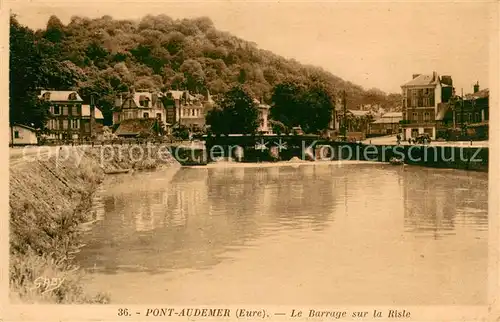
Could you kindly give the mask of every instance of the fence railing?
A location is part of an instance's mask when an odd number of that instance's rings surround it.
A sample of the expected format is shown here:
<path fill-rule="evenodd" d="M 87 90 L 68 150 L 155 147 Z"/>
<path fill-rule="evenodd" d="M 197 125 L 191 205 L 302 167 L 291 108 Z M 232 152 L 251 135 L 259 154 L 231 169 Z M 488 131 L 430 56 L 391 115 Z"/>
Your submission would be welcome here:
<path fill-rule="evenodd" d="M 106 145 L 132 145 L 155 144 L 184 144 L 189 143 L 192 141 L 177 138 L 169 137 L 162 137 L 160 138 L 128 138 L 93 140 L 54 140 L 54 139 L 39 141 L 38 145 L 51 146 L 70 145 L 74 146 L 81 145 L 89 145 L 93 146 Z"/>

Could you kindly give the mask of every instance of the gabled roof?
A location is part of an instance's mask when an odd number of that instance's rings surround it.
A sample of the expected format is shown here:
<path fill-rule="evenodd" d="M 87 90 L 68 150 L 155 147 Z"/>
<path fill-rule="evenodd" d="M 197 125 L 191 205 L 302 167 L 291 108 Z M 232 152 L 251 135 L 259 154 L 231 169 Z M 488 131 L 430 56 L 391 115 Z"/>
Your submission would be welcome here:
<path fill-rule="evenodd" d="M 423 74 L 416 77 L 410 81 L 401 86 L 403 87 L 412 86 L 429 86 L 438 84 L 440 78 L 436 75 L 438 74 L 425 75 Z"/>
<path fill-rule="evenodd" d="M 88 105 L 84 104 L 83 106 L 82 104 L 82 117 L 90 117 L 91 112 L 90 105 Z M 102 112 L 96 107 L 95 110 L 95 119 L 104 119 Z"/>
<path fill-rule="evenodd" d="M 170 93 L 175 100 L 179 100 L 183 97 L 184 91 L 176 90 L 170 90 L 166 92 L 169 93 Z"/>
<path fill-rule="evenodd" d="M 356 117 L 359 117 L 368 115 L 373 114 L 371 111 L 352 110 L 349 109 L 348 112 L 352 114 Z"/>
<path fill-rule="evenodd" d="M 464 95 L 464 100 L 471 100 L 476 99 L 485 98 L 489 97 L 489 89 L 487 88 L 485 89 L 483 89 L 475 93 L 472 93 Z"/>
<path fill-rule="evenodd" d="M 32 131 L 36 131 L 36 129 L 30 126 L 22 124 L 14 123 L 13 126 L 21 127 Z"/>
<path fill-rule="evenodd" d="M 60 91 L 46 90 L 42 90 L 40 95 L 38 96 L 41 100 L 42 99 L 46 96 L 49 101 L 69 101 L 80 102 L 84 101 L 82 99 L 76 91 Z M 70 100 L 70 96 L 71 94 L 75 94 L 75 98 L 74 100 Z"/>
<path fill-rule="evenodd" d="M 129 119 L 121 121 L 121 122 L 114 134 L 118 136 L 138 136 L 140 133 L 155 134 L 154 127 L 157 121 L 156 119 L 147 118 L 145 119 Z"/>

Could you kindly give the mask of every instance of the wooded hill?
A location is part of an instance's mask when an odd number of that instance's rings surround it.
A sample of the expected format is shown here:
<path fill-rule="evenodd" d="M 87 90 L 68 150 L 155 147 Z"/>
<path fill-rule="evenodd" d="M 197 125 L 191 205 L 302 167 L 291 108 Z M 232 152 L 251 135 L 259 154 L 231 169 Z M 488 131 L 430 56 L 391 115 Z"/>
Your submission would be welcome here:
<path fill-rule="evenodd" d="M 34 31 L 19 24 L 15 16 L 11 17 L 11 68 L 10 72 L 11 88 L 11 121 L 38 123 L 39 116 L 32 117 L 36 107 L 22 111 L 19 105 L 28 106 L 36 103 L 20 96 L 35 92 L 37 88 L 77 89 L 84 100 L 88 101 L 91 93 L 95 93 L 97 101 L 109 125 L 115 94 L 132 89 L 143 90 L 185 89 L 204 94 L 209 90 L 212 95 L 226 92 L 235 85 L 242 85 L 252 96 L 270 103 L 273 86 L 285 80 L 301 82 L 313 80 L 320 82 L 333 93 L 346 90 L 349 108 L 355 108 L 360 104 L 380 104 L 385 107 L 396 107 L 400 101 L 399 93 L 387 95 L 378 89 L 365 90 L 360 86 L 344 80 L 318 67 L 301 64 L 293 59 L 287 59 L 260 48 L 256 44 L 238 38 L 228 33 L 217 30 L 209 17 L 175 20 L 165 15 L 152 16 L 148 15 L 138 21 L 116 20 L 109 16 L 96 19 L 73 17 L 66 26 L 55 15 L 49 19 L 46 29 Z M 34 114 L 44 114 L 38 111 Z"/>

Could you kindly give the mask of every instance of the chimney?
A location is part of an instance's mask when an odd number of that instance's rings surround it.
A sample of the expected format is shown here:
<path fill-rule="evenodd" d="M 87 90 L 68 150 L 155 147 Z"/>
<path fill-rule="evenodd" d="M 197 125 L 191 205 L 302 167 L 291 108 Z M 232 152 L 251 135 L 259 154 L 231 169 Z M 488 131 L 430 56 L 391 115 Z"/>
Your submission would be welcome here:
<path fill-rule="evenodd" d="M 421 75 L 422 74 L 413 74 L 412 77 L 412 79 L 414 79 Z"/>
<path fill-rule="evenodd" d="M 432 80 L 432 81 L 436 81 L 437 79 L 437 72 L 433 71 L 432 77 L 433 75 Z"/>
<path fill-rule="evenodd" d="M 444 75 L 446 76 L 441 76 L 441 83 L 451 86 L 453 86 L 453 84 L 452 77 L 448 75 Z"/>
<path fill-rule="evenodd" d="M 121 107 L 123 103 L 123 98 L 121 93 L 116 97 L 115 102 L 115 107 Z"/>
<path fill-rule="evenodd" d="M 479 82 L 477 82 L 474 86 L 474 93 L 477 93 L 478 92 L 480 87 L 479 86 Z"/>
<path fill-rule="evenodd" d="M 90 107 L 90 122 L 89 126 L 90 130 L 90 137 L 92 138 L 93 134 L 94 136 L 93 130 L 95 122 L 95 107 L 94 96 L 95 95 L 91 94 Z"/>

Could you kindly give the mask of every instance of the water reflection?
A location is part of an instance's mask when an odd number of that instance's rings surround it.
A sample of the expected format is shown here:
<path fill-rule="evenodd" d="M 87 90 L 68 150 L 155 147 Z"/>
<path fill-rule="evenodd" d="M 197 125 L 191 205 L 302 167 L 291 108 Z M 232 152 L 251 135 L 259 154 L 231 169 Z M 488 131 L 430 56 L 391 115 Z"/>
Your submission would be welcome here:
<path fill-rule="evenodd" d="M 448 170 L 423 169 L 410 167 L 402 173 L 404 191 L 405 227 L 407 232 L 412 232 L 421 236 L 431 236 L 435 239 L 439 239 L 449 235 L 455 235 L 464 229 L 487 230 L 488 220 L 487 210 L 488 198 L 488 187 L 487 176 L 483 174 L 460 172 L 454 172 L 451 176 Z"/>
<path fill-rule="evenodd" d="M 89 234 L 90 243 L 85 251 L 84 266 L 113 273 L 119 270 L 147 270 L 153 272 L 181 267 L 202 268 L 219 263 L 227 250 L 242 247 L 249 241 L 263 235 L 271 234 L 273 230 L 294 229 L 308 229 L 321 230 L 322 225 L 332 220 L 333 210 L 343 193 L 331 176 L 341 178 L 345 175 L 339 169 L 326 167 L 321 168 L 307 167 L 278 167 L 274 168 L 183 168 L 173 174 L 140 174 L 133 176 L 123 176 L 108 184 L 102 195 L 103 206 L 106 217 Z"/>
<path fill-rule="evenodd" d="M 187 168 L 115 177 L 107 184 L 96 204 L 102 220 L 87 234 L 88 246 L 81 252 L 79 260 L 83 267 L 106 273 L 144 271 L 155 273 L 183 268 L 206 269 L 225 261 L 232 261 L 232 252 L 251 247 L 259 240 L 278 232 L 297 231 L 311 235 L 321 234 L 329 227 L 333 227 L 337 238 L 341 241 L 348 232 L 366 241 L 383 231 L 388 242 L 404 233 L 426 238 L 437 239 L 461 233 L 468 229 L 487 230 L 487 175 L 471 174 L 413 167 L 397 167 L 375 164 L 338 166 L 334 165 L 231 168 Z M 327 266 L 334 263 L 326 260 Z"/>

